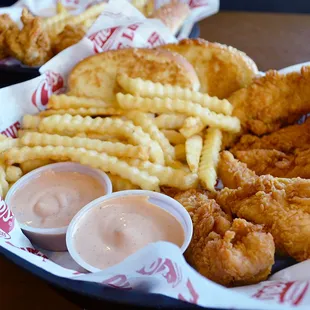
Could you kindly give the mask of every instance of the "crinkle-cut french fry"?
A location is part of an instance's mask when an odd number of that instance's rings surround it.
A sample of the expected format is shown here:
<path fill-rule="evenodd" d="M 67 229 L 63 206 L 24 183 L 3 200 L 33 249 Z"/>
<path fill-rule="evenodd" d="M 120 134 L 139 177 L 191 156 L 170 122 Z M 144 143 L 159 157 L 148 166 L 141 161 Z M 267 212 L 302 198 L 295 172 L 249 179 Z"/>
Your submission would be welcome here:
<path fill-rule="evenodd" d="M 148 117 L 145 113 L 138 111 L 133 110 L 133 111 L 126 113 L 126 118 L 127 118 L 133 122 L 136 126 L 140 126 L 143 130 L 144 132 L 148 133 L 153 140 L 158 142 L 162 149 L 164 154 L 165 160 L 170 160 L 175 158 L 175 152 L 174 148 L 170 143 L 168 139 L 165 136 L 158 128 L 154 123 L 153 120 Z"/>
<path fill-rule="evenodd" d="M 23 173 L 21 169 L 21 168 L 14 166 L 10 166 L 6 167 L 6 178 L 7 182 L 12 183 L 16 182 L 18 180 L 22 177 Z"/>
<path fill-rule="evenodd" d="M 108 175 L 112 183 L 113 191 L 114 192 L 126 190 L 137 189 L 139 189 L 139 187 L 128 180 L 121 177 L 117 175 L 114 175 L 109 173 Z"/>
<path fill-rule="evenodd" d="M 62 12 L 55 15 L 51 17 L 49 17 L 43 20 L 43 25 L 45 30 L 49 31 L 52 27 L 52 26 L 57 24 L 58 23 L 67 19 L 70 15 L 68 11 L 66 10 Z"/>
<path fill-rule="evenodd" d="M 86 137 L 90 139 L 95 139 L 103 141 L 114 142 L 118 142 L 122 143 L 129 144 L 128 139 L 122 138 L 121 137 L 119 138 L 107 135 L 103 135 L 96 133 L 88 133 L 83 137 Z M 80 133 L 81 135 L 84 133 Z"/>
<path fill-rule="evenodd" d="M 168 139 L 171 144 L 175 145 L 179 144 L 183 144 L 185 143 L 185 139 L 183 135 L 178 132 L 174 130 L 168 130 L 162 129 L 164 130 L 161 130 L 166 137 Z"/>
<path fill-rule="evenodd" d="M 83 23 L 87 20 L 91 19 L 100 15 L 103 11 L 107 4 L 108 3 L 103 2 L 98 4 L 97 4 L 90 7 L 88 9 L 81 13 L 82 14 L 72 16 L 68 21 L 68 25 L 69 24 L 73 25 Z"/>
<path fill-rule="evenodd" d="M 0 134 L 0 141 L 2 141 L 8 139 L 8 137 L 2 134 Z"/>
<path fill-rule="evenodd" d="M 6 179 L 5 169 L 4 165 L 1 164 L 0 167 L 0 197 L 4 199 L 9 189 L 9 185 Z"/>
<path fill-rule="evenodd" d="M 67 10 L 61 2 L 57 2 L 56 6 L 56 10 L 57 14 L 61 14 L 62 13 L 67 12 Z"/>
<path fill-rule="evenodd" d="M 78 148 L 58 146 L 50 146 L 40 147 L 42 146 L 29 147 L 25 146 L 20 148 L 12 148 L 5 153 L 5 159 L 8 164 L 21 163 L 27 160 L 41 159 L 62 160 L 64 158 L 68 158 L 72 161 L 91 166 L 91 167 L 100 169 L 106 172 L 118 175 L 128 180 L 146 190 L 152 190 L 159 191 L 159 181 L 157 177 L 149 175 L 146 171 L 141 171 L 136 167 L 130 166 L 128 163 L 113 156 L 110 156 L 104 153 L 99 153 L 95 151 L 86 150 L 85 148 Z"/>
<path fill-rule="evenodd" d="M 156 117 L 154 121 L 155 123 L 159 129 L 171 129 L 175 130 L 176 129 L 180 129 L 183 125 L 184 122 L 186 118 L 186 116 L 181 114 L 162 114 L 157 117 Z"/>
<path fill-rule="evenodd" d="M 4 140 L 0 141 L 0 153 L 1 153 L 13 147 L 18 146 L 19 142 L 19 139 L 7 138 Z"/>
<path fill-rule="evenodd" d="M 141 12 L 144 14 L 144 10 L 146 5 L 148 1 L 149 0 L 132 0 L 131 3 L 134 7 L 135 7 Z"/>
<path fill-rule="evenodd" d="M 29 129 L 20 129 L 19 131 L 18 129 L 17 136 L 19 138 L 20 138 L 27 133 L 31 132 L 35 132 L 35 130 Z"/>
<path fill-rule="evenodd" d="M 34 159 L 32 160 L 28 160 L 21 163 L 20 162 L 20 166 L 21 168 L 23 173 L 25 174 L 33 170 L 49 164 L 53 163 L 53 161 L 48 159 Z"/>
<path fill-rule="evenodd" d="M 113 107 L 115 108 L 113 105 L 109 104 L 104 101 L 99 99 L 95 99 L 84 97 L 69 96 L 64 94 L 60 94 L 62 95 L 52 95 L 49 99 L 47 107 L 49 109 L 59 110 L 60 109 L 66 109 L 73 108 L 71 109 L 86 108 L 109 108 Z"/>
<path fill-rule="evenodd" d="M 155 0 L 148 0 L 145 6 L 144 11 L 144 15 L 147 17 L 151 16 L 155 10 Z"/>
<path fill-rule="evenodd" d="M 208 126 L 232 132 L 239 132 L 241 128 L 239 119 L 237 117 L 227 116 L 210 111 L 208 108 L 203 107 L 199 104 L 193 103 L 189 101 L 182 101 L 184 100 L 165 98 L 166 99 L 156 98 L 149 98 L 135 97 L 129 94 L 117 93 L 117 100 L 121 108 L 126 109 L 138 109 L 143 112 L 162 113 L 183 113 L 189 116 L 193 116 L 200 117 L 203 123 Z"/>
<path fill-rule="evenodd" d="M 52 109 L 43 111 L 39 113 L 39 116 L 43 116 L 44 117 L 54 115 L 62 115 L 69 114 L 74 116 L 78 115 L 83 116 L 101 116 L 120 115 L 124 113 L 124 111 L 123 110 L 111 107 L 112 108 L 98 108 L 95 107 L 91 108 L 76 108 L 62 109 L 54 110 Z"/>
<path fill-rule="evenodd" d="M 86 132 L 95 132 L 104 135 L 106 134 L 118 137 L 126 137 L 130 143 L 136 145 L 150 146 L 150 157 L 152 161 L 162 164 L 164 163 L 164 154 L 159 144 L 150 138 L 149 134 L 145 133 L 140 126 L 136 126 L 130 121 L 125 121 L 119 118 L 108 118 L 110 117 L 102 118 L 98 117 L 94 119 L 90 117 L 73 116 L 68 114 L 63 115 L 54 115 L 44 118 L 39 118 L 37 121 L 37 117 L 28 115 L 24 117 L 23 125 L 27 128 L 36 128 L 41 132 L 62 134 L 63 131 L 72 132 L 76 134 Z"/>
<path fill-rule="evenodd" d="M 75 137 L 71 137 L 42 133 L 26 133 L 21 139 L 21 144 L 25 146 L 49 146 L 47 145 L 56 146 L 73 147 L 80 148 L 84 148 L 88 150 L 94 150 L 100 153 L 103 152 L 107 153 L 107 154 L 119 157 L 125 157 L 138 158 L 142 160 L 149 160 L 149 148 L 145 146 L 136 146 L 128 144 L 108 142 L 95 139 Z"/>
<path fill-rule="evenodd" d="M 143 161 L 136 159 L 128 159 L 127 161 L 129 164 L 149 173 L 151 175 L 155 176 L 159 179 L 160 185 L 164 185 L 178 188 L 184 190 L 194 188 L 196 188 L 198 184 L 198 178 L 197 174 L 188 173 L 183 170 L 177 169 L 172 168 L 168 166 L 164 166 L 157 164 L 152 163 L 148 161 Z"/>
<path fill-rule="evenodd" d="M 207 94 L 201 93 L 187 88 L 183 88 L 179 86 L 175 86 L 168 84 L 155 83 L 149 80 L 143 80 L 140 78 L 131 78 L 125 74 L 120 74 L 117 78 L 120 85 L 125 91 L 137 96 L 152 98 L 156 97 L 160 98 L 164 98 L 178 99 L 196 103 L 198 103 L 203 107 L 205 107 L 217 113 L 221 113 L 227 115 L 231 115 L 233 108 L 229 101 L 225 99 L 221 100 L 216 97 L 212 97 Z"/>
<path fill-rule="evenodd" d="M 190 138 L 192 136 L 200 133 L 204 130 L 206 126 L 201 120 L 199 117 L 188 117 L 184 122 L 183 127 L 179 130 L 182 135 L 186 138 Z"/>
<path fill-rule="evenodd" d="M 203 139 L 202 137 L 198 135 L 194 135 L 186 140 L 185 146 L 186 158 L 187 163 L 190 169 L 193 173 L 198 173 L 198 171 L 199 163 L 203 146 Z"/>
<path fill-rule="evenodd" d="M 219 153 L 221 149 L 222 136 L 222 132 L 220 130 L 213 128 L 208 128 L 206 132 L 203 148 L 198 171 L 199 178 L 203 186 L 205 186 L 208 190 L 212 191 L 216 190 L 214 188 L 217 178 L 217 167 L 219 159 Z"/>
<path fill-rule="evenodd" d="M 185 145 L 183 144 L 178 144 L 176 145 L 175 146 L 175 157 L 177 160 L 184 161 L 186 160 L 186 158 Z"/>
<path fill-rule="evenodd" d="M 175 160 L 171 160 L 173 161 L 170 161 L 166 164 L 167 166 L 178 170 L 182 170 L 187 173 L 190 173 L 191 172 L 188 166 L 179 161 Z"/>
<path fill-rule="evenodd" d="M 99 16 L 94 16 L 96 17 L 86 19 L 85 21 L 81 23 L 86 29 L 89 29 L 97 19 L 98 17 Z"/>
<path fill-rule="evenodd" d="M 24 115 L 22 123 L 22 128 L 25 129 L 32 129 L 30 130 L 38 129 L 40 123 L 42 118 L 40 116 L 36 116 L 25 114 L 27 115 Z"/>

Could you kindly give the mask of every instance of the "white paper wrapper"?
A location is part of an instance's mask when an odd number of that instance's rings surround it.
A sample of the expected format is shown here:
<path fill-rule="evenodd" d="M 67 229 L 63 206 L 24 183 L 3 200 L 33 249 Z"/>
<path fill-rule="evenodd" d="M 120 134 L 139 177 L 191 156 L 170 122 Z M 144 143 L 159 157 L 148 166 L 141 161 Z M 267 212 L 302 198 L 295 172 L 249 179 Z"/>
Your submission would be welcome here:
<path fill-rule="evenodd" d="M 45 17 L 56 15 L 56 5 L 59 0 L 46 0 L 42 1 L 38 0 L 21 0 L 10 7 L 0 8 L 0 14 L 9 14 L 12 19 L 22 27 L 20 19 L 22 8 L 26 7 L 35 15 Z M 191 13 L 184 23 L 178 35 L 178 39 L 187 38 L 190 34 L 195 23 L 219 11 L 219 0 L 179 0 L 190 5 Z M 103 2 L 102 0 L 61 0 L 60 2 L 73 14 L 79 14 L 92 5 Z M 130 18 L 137 20 L 146 18 L 137 10 L 131 6 L 126 6 L 126 16 L 130 16 L 127 25 L 129 27 L 126 32 L 130 32 L 135 27 L 132 22 L 130 25 Z M 163 28 L 162 22 L 155 20 L 151 24 L 147 23 L 140 26 L 141 30 L 146 31 L 154 26 L 158 29 L 162 28 L 161 36 L 169 32 L 168 28 Z M 25 66 L 17 60 L 10 58 L 0 60 L 0 64 L 10 66 L 20 64 L 18 65 Z M 149 46 L 158 45 L 164 42 L 162 39 L 155 34 L 149 40 Z M 169 2 L 172 0 L 154 0 L 156 9 Z M 99 34 L 94 34 L 94 40 L 102 41 L 102 38 L 110 34 L 105 33 L 101 33 Z M 121 30 L 111 30 L 110 35 L 115 37 Z M 136 35 L 134 45 L 139 46 L 139 35 Z M 122 13 L 125 12 L 124 7 L 121 6 L 119 18 L 125 15 Z M 113 4 L 114 0 L 110 0 L 111 4 Z M 124 0 L 130 2 L 132 0 Z M 93 34 L 96 31 L 92 31 Z"/>
<path fill-rule="evenodd" d="M 27 261 L 55 275 L 80 280 L 99 283 L 117 288 L 161 294 L 207 307 L 229 309 L 265 310 L 278 309 L 309 309 L 310 303 L 310 293 L 309 289 L 310 279 L 310 263 L 307 261 L 281 271 L 272 276 L 270 280 L 255 285 L 231 289 L 227 289 L 212 282 L 200 275 L 186 263 L 179 248 L 172 244 L 164 242 L 154 243 L 140 250 L 120 264 L 100 272 L 92 274 L 87 273 L 72 260 L 67 252 L 59 253 L 41 250 L 32 245 L 22 233 L 12 213 L 2 200 L 0 200 L 0 246 L 17 255 Z M 94 54 L 99 51 L 131 46 L 139 47 L 148 45 L 153 33 L 158 32 L 165 43 L 174 42 L 175 38 L 169 34 L 163 35 L 161 30 L 164 26 L 157 21 L 147 20 L 136 10 L 123 0 L 115 0 L 108 5 L 105 12 L 92 27 L 86 37 L 77 44 L 67 49 L 55 57 L 41 68 L 42 75 L 29 81 L 6 88 L 0 89 L 0 97 L 5 99 L 0 106 L 0 131 L 8 136 L 15 137 L 17 131 L 21 126 L 20 122 L 24 114 L 34 114 L 44 109 L 52 93 L 60 93 L 65 90 L 67 75 L 75 64 L 86 57 Z M 123 12 L 130 12 L 131 15 L 124 15 Z M 131 8 L 127 11 L 128 4 Z"/>

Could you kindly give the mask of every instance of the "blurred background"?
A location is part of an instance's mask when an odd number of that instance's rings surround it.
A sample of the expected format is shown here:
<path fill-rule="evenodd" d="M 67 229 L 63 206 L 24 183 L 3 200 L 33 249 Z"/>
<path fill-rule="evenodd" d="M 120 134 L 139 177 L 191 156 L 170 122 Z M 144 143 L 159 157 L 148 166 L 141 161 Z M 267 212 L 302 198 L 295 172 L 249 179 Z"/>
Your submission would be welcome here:
<path fill-rule="evenodd" d="M 294 13 L 310 13 L 310 0 L 220 0 L 221 4 L 220 6 L 221 10 L 249 11 L 264 12 L 271 12 Z M 0 6 L 8 6 L 13 4 L 18 1 L 12 0 L 0 0 Z"/>
<path fill-rule="evenodd" d="M 310 0 L 220 0 L 220 6 L 221 10 L 228 10 L 245 11 L 268 12 L 295 13 L 310 13 Z"/>

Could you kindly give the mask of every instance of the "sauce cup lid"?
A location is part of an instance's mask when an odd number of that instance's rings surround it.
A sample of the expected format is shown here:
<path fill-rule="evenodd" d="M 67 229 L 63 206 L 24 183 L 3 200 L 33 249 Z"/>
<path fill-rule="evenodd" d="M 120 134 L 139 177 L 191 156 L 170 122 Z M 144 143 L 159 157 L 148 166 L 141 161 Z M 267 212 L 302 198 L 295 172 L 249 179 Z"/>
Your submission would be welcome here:
<path fill-rule="evenodd" d="M 116 198 L 120 197 L 133 196 L 145 196 L 149 198 L 148 201 L 153 204 L 168 212 L 172 215 L 178 220 L 182 227 L 184 231 L 184 241 L 181 247 L 182 254 L 184 253 L 188 246 L 192 238 L 193 232 L 193 225 L 190 216 L 186 210 L 179 202 L 172 198 L 164 194 L 156 192 L 144 190 L 127 190 L 113 193 L 99 198 L 94 200 L 88 204 L 77 213 L 72 220 L 68 227 L 66 238 L 66 242 L 68 251 L 75 262 L 85 269 L 91 272 L 97 272 L 102 270 L 88 264 L 80 255 L 79 255 L 74 246 L 73 240 L 73 236 L 75 232 L 76 225 L 78 224 L 80 220 L 87 212 L 96 207 L 103 202 Z"/>
<path fill-rule="evenodd" d="M 61 162 L 47 165 L 36 169 L 26 174 L 22 177 L 11 187 L 6 196 L 5 201 L 9 208 L 11 208 L 11 199 L 19 188 L 23 187 L 26 184 L 37 177 L 41 174 L 46 171 L 65 172 L 77 172 L 91 176 L 98 180 L 105 188 L 106 192 L 106 196 L 112 193 L 112 184 L 107 174 L 100 170 L 92 168 L 88 166 L 73 162 Z M 28 232 L 44 234 L 48 235 L 53 234 L 65 234 L 67 230 L 68 226 L 56 228 L 37 228 L 22 224 L 17 221 L 21 229 Z"/>

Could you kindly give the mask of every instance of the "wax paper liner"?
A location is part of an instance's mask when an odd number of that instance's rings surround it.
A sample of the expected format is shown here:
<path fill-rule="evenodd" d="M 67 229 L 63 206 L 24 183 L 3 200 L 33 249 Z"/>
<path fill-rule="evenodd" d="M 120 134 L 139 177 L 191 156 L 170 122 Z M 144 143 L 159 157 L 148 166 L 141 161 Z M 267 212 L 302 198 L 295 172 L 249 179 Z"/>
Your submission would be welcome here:
<path fill-rule="evenodd" d="M 133 290 L 161 294 L 207 307 L 227 309 L 247 309 L 251 310 L 264 309 L 308 309 L 310 304 L 309 278 L 310 265 L 308 261 L 283 270 L 272 276 L 270 280 L 254 285 L 231 289 L 227 289 L 212 282 L 201 276 L 186 263 L 179 248 L 172 244 L 164 242 L 153 243 L 142 249 L 118 265 L 100 272 L 92 274 L 87 273 L 74 263 L 67 252 L 47 252 L 36 247 L 23 235 L 12 213 L 2 199 L 0 205 L 0 246 L 17 255 L 27 261 L 57 276 L 98 283 L 125 290 Z M 94 54 L 99 51 L 127 46 L 141 47 L 150 45 L 149 40 L 153 33 L 157 32 L 165 43 L 174 42 L 175 38 L 167 33 L 163 36 L 161 32 L 164 26 L 156 21 L 146 19 L 126 2 L 119 0 L 115 0 L 108 5 L 104 13 L 93 26 L 83 40 L 59 54 L 41 68 L 41 76 L 26 82 L 5 88 L 0 89 L 0 95 L 2 99 L 0 107 L 0 131 L 7 136 L 15 137 L 23 115 L 28 114 L 35 114 L 44 109 L 51 94 L 65 92 L 67 75 L 75 64 L 86 57 Z M 130 6 L 130 15 L 124 14 L 126 6 Z"/>
<path fill-rule="evenodd" d="M 49 17 L 56 14 L 56 6 L 57 2 L 61 2 L 72 14 L 79 14 L 89 7 L 95 4 L 109 1 L 95 0 L 46 0 L 42 1 L 38 0 L 20 0 L 12 6 L 3 8 L 0 8 L 0 14 L 8 13 L 12 19 L 18 23 L 21 28 L 22 26 L 20 19 L 22 8 L 26 7 L 35 15 L 45 17 Z M 180 0 L 180 1 L 188 4 L 191 10 L 190 14 L 184 23 L 178 34 L 178 39 L 188 38 L 193 28 L 194 24 L 201 20 L 218 12 L 219 8 L 219 0 Z M 11 58 L 8 58 L 0 60 L 0 64 L 10 66 L 19 65 L 23 67 L 28 67 L 18 61 Z M 168 3 L 173 0 L 154 0 L 155 8 L 159 8 L 164 4 Z"/>

